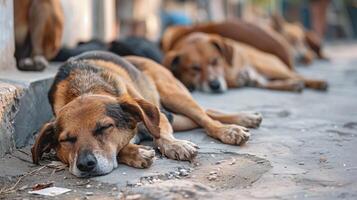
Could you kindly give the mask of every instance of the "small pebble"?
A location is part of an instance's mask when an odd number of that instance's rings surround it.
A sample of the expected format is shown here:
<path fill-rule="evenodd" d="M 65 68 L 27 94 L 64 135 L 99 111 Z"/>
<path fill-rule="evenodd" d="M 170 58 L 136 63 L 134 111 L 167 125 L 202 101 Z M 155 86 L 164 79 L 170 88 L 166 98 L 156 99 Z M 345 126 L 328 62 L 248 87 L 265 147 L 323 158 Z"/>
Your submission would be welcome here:
<path fill-rule="evenodd" d="M 124 195 L 121 191 L 117 196 L 117 199 L 120 200 L 124 199 Z"/>
<path fill-rule="evenodd" d="M 141 198 L 141 195 L 140 194 L 136 194 L 134 195 L 130 195 L 126 196 L 126 200 L 136 200 Z"/>
<path fill-rule="evenodd" d="M 322 163 L 327 162 L 327 158 L 322 156 L 321 158 L 320 156 L 319 162 Z"/>
<path fill-rule="evenodd" d="M 88 185 L 87 183 L 86 188 L 91 188 L 92 187 L 89 183 Z"/>
<path fill-rule="evenodd" d="M 230 164 L 230 165 L 234 165 L 236 163 L 236 159 L 233 158 L 231 163 Z"/>
<path fill-rule="evenodd" d="M 186 169 L 180 169 L 179 171 L 179 175 L 184 176 L 188 176 L 189 173 L 188 173 Z"/>
<path fill-rule="evenodd" d="M 223 160 L 222 161 L 218 161 L 214 164 L 218 165 L 224 162 Z"/>
<path fill-rule="evenodd" d="M 28 185 L 25 185 L 19 188 L 20 191 L 24 190 L 28 188 Z"/>
<path fill-rule="evenodd" d="M 218 175 L 215 174 L 211 175 L 207 177 L 209 181 L 212 181 L 217 180 L 217 176 Z"/>
<path fill-rule="evenodd" d="M 85 195 L 87 196 L 91 196 L 95 193 L 91 192 L 86 192 Z"/>
<path fill-rule="evenodd" d="M 217 171 L 212 171 L 208 173 L 211 175 L 217 174 Z"/>

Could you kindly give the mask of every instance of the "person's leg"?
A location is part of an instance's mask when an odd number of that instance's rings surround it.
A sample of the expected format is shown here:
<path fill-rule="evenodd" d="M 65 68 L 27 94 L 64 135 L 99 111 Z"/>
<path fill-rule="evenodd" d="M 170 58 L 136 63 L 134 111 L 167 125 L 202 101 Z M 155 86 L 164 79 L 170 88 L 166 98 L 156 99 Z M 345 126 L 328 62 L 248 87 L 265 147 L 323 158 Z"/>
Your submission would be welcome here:
<path fill-rule="evenodd" d="M 326 25 L 326 16 L 327 10 L 330 0 L 311 0 L 310 3 L 310 8 L 312 19 L 311 18 L 312 24 L 312 29 L 317 33 L 320 38 L 323 38 L 325 33 Z"/>

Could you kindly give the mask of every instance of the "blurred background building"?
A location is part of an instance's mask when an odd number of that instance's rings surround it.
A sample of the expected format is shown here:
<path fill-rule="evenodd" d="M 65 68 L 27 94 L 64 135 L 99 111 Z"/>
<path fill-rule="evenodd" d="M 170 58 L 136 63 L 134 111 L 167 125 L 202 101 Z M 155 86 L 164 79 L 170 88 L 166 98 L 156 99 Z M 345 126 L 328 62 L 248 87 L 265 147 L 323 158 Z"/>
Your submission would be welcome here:
<path fill-rule="evenodd" d="M 312 2 L 318 2 L 323 1 L 327 2 L 326 23 L 326 38 L 330 40 L 339 39 L 351 39 L 357 37 L 357 0 L 107 0 L 103 1 L 95 0 L 62 0 L 62 4 L 65 17 L 65 25 L 63 39 L 63 46 L 68 47 L 74 47 L 79 42 L 94 39 L 98 39 L 105 42 L 109 42 L 118 38 L 124 38 L 127 36 L 142 36 L 154 41 L 158 41 L 163 32 L 168 26 L 177 24 L 186 25 L 211 21 L 223 21 L 229 19 L 244 19 L 256 23 L 263 22 L 271 13 L 279 13 L 284 16 L 287 20 L 292 22 L 296 21 L 300 22 L 308 29 L 312 29 Z M 0 69 L 9 66 L 14 66 L 14 60 L 10 58 L 13 54 L 13 11 L 12 0 L 0 0 L 0 26 L 1 30 L 0 43 Z"/>
<path fill-rule="evenodd" d="M 65 29 L 64 44 L 72 46 L 77 41 L 93 38 L 109 41 L 115 38 L 128 36 L 129 35 L 144 36 L 154 41 L 157 41 L 166 27 L 176 24 L 186 25 L 210 21 L 223 21 L 229 19 L 242 18 L 246 20 L 253 20 L 259 17 L 263 19 L 274 13 L 278 13 L 284 16 L 290 22 L 299 21 L 308 29 L 312 29 L 312 2 L 322 1 L 326 1 L 328 6 L 326 14 L 327 23 L 326 30 L 326 36 L 330 39 L 350 38 L 357 37 L 357 0 L 108 0 L 104 1 L 90 0 L 79 0 L 75 1 L 67 0 L 62 0 L 66 18 Z"/>

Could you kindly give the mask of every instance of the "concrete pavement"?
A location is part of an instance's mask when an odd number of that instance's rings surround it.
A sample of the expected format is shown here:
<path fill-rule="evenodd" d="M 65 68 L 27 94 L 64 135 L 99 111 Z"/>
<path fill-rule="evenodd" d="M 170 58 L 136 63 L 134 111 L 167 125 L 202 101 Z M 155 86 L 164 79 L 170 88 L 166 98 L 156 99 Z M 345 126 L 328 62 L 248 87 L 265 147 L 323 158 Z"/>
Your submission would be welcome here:
<path fill-rule="evenodd" d="M 177 138 L 190 140 L 200 146 L 198 158 L 192 163 L 169 160 L 158 155 L 152 167 L 141 170 L 121 165 L 110 174 L 88 180 L 78 179 L 69 174 L 66 169 L 55 173 L 49 167 L 34 175 L 29 175 L 17 186 L 32 185 L 38 182 L 55 181 L 55 185 L 71 188 L 73 192 L 54 198 L 61 199 L 87 198 L 92 199 L 118 199 L 126 197 L 128 199 L 357 199 L 357 44 L 332 44 L 327 50 L 332 60 L 329 62 L 319 61 L 308 67 L 298 67 L 297 70 L 309 77 L 328 79 L 330 86 L 328 92 L 305 90 L 302 94 L 247 88 L 231 91 L 220 95 L 193 93 L 194 98 L 206 108 L 214 108 L 229 112 L 245 110 L 262 112 L 264 119 L 260 128 L 251 130 L 251 138 L 247 145 L 241 147 L 225 145 L 206 136 L 201 129 L 176 134 Z M 0 162 L 0 187 L 16 182 L 16 176 L 35 168 L 29 161 L 28 149 L 23 153 L 15 152 L 14 156 L 9 155 Z M 27 195 L 28 187 L 15 193 L 7 194 L 6 198 L 38 198 L 38 196 Z M 15 172 L 11 166 L 20 166 Z"/>

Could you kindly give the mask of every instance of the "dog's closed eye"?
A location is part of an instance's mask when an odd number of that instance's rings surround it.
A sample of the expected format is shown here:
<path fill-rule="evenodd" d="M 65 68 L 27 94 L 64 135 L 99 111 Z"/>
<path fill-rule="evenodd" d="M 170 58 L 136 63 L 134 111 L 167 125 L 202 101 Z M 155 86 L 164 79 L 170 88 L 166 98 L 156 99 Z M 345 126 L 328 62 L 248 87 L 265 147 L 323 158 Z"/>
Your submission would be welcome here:
<path fill-rule="evenodd" d="M 74 144 L 72 143 L 74 143 L 78 140 L 76 139 L 78 138 L 74 137 L 68 136 L 70 137 L 67 137 L 63 139 L 62 139 L 58 142 L 65 143 L 66 142 Z"/>
<path fill-rule="evenodd" d="M 202 70 L 200 65 L 196 64 L 195 63 L 192 67 L 192 69 L 196 72 L 200 72 Z"/>
<path fill-rule="evenodd" d="M 213 58 L 211 61 L 211 65 L 216 66 L 218 63 L 218 58 Z"/>
<path fill-rule="evenodd" d="M 104 133 L 106 129 L 107 130 L 111 128 L 114 127 L 114 124 L 102 124 L 98 123 L 96 126 L 96 127 L 94 131 L 94 135 L 100 135 Z"/>

